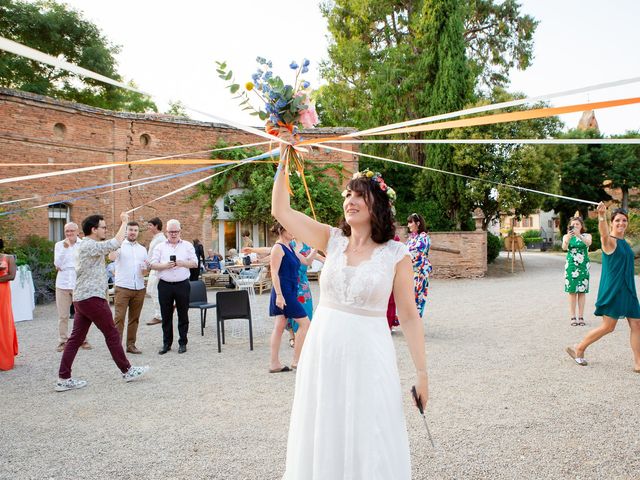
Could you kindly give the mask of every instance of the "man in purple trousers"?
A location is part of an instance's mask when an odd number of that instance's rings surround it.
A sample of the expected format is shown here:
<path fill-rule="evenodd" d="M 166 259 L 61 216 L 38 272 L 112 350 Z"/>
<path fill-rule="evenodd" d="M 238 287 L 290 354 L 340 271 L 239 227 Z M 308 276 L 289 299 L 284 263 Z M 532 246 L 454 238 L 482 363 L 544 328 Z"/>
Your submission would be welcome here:
<path fill-rule="evenodd" d="M 128 213 L 122 213 L 120 217 L 122 224 L 114 238 L 106 241 L 106 223 L 102 215 L 91 215 L 82 222 L 82 229 L 85 236 L 78 248 L 76 264 L 76 286 L 73 293 L 73 300 L 75 309 L 74 324 L 71 335 L 66 343 L 60 364 L 58 380 L 54 389 L 59 392 L 86 387 L 87 381 L 71 378 L 72 365 L 79 348 L 84 343 L 91 324 L 95 324 L 105 337 L 105 341 L 113 359 L 122 374 L 123 379 L 127 382 L 138 379 L 148 371 L 149 366 L 137 367 L 131 366 L 124 352 L 118 331 L 115 326 L 110 308 L 106 299 L 107 281 L 105 266 L 105 255 L 118 249 L 124 238 L 128 217 Z"/>

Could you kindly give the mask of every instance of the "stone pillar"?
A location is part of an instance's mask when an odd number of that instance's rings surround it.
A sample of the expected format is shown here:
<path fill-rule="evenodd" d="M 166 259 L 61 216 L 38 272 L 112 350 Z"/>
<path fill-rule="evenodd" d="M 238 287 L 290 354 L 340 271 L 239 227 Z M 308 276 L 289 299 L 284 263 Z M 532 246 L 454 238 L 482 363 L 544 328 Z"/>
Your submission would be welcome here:
<path fill-rule="evenodd" d="M 476 208 L 473 213 L 472 218 L 474 219 L 475 223 L 476 231 L 482 231 L 483 221 L 485 217 L 485 216 L 482 211 L 478 208 Z"/>

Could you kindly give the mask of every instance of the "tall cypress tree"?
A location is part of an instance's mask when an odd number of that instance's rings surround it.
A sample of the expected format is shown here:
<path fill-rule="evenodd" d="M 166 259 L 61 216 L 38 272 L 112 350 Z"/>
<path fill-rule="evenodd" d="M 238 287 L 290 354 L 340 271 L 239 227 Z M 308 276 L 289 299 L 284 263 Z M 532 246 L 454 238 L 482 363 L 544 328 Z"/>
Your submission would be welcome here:
<path fill-rule="evenodd" d="M 518 0 L 332 0 L 320 3 L 330 35 L 328 58 L 321 66 L 322 76 L 328 83 L 319 88 L 317 104 L 323 126 L 351 126 L 364 129 L 445 112 L 460 108 L 465 100 L 471 104 L 475 81 L 480 90 L 506 84 L 512 68 L 525 69 L 532 59 L 533 36 L 537 23 L 533 18 L 522 13 Z M 454 228 L 467 208 L 460 200 L 461 185 L 453 179 L 445 182 L 442 174 L 427 175 L 418 170 L 375 160 L 363 158 L 360 165 L 381 171 L 391 185 L 407 187 L 398 189 L 398 219 L 416 211 L 426 214 L 433 229 L 444 230 Z M 447 147 L 426 148 L 420 144 L 364 144 L 360 151 L 421 165 L 432 165 L 451 170 L 451 150 Z M 428 138 L 423 132 L 411 136 L 417 139 Z M 442 137 L 444 133 L 432 135 Z"/>
<path fill-rule="evenodd" d="M 457 0 L 425 0 L 423 7 L 423 20 L 420 26 L 421 43 L 425 46 L 424 53 L 417 67 L 428 72 L 429 84 L 425 85 L 423 92 L 427 116 L 440 114 L 462 109 L 469 99 L 473 90 L 473 82 L 465 52 L 463 3 Z M 418 196 L 432 197 L 458 228 L 467 216 L 464 190 L 466 186 L 461 178 L 434 172 L 425 171 L 418 185 Z M 427 146 L 426 151 L 425 165 L 451 172 L 457 171 L 454 161 L 453 146 L 445 144 L 436 144 Z M 443 139 L 447 137 L 448 129 L 431 133 L 429 138 Z"/>

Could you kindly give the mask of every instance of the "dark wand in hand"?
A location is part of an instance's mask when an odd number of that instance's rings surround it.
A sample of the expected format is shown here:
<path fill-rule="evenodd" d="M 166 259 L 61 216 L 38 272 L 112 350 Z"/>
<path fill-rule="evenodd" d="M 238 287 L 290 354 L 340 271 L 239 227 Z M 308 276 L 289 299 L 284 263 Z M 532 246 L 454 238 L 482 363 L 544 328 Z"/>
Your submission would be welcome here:
<path fill-rule="evenodd" d="M 433 448 L 436 448 L 434 443 L 427 423 L 422 404 L 416 390 L 415 386 L 412 386 L 411 392 L 417 407 L 423 419 L 424 423 L 428 436 Z"/>

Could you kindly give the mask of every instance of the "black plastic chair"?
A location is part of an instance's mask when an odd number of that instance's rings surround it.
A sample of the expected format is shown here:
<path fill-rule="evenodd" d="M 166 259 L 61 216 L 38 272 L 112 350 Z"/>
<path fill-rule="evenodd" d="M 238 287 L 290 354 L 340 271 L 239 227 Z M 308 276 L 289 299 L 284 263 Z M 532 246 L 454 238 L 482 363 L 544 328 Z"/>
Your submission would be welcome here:
<path fill-rule="evenodd" d="M 250 350 L 253 350 L 253 338 L 251 308 L 247 290 L 233 290 L 231 291 L 223 291 L 217 292 L 216 296 L 217 310 L 216 308 L 217 320 L 217 328 L 218 352 L 221 353 L 221 339 L 223 344 L 225 344 L 224 321 L 234 319 L 247 319 L 249 323 L 249 328 Z"/>
<path fill-rule="evenodd" d="M 189 309 L 193 308 L 197 308 L 200 310 L 201 324 L 201 335 L 204 335 L 204 329 L 206 325 L 206 317 L 208 309 L 217 307 L 215 303 L 209 303 L 208 301 L 205 282 L 201 280 L 194 281 L 190 281 L 190 290 Z"/>

